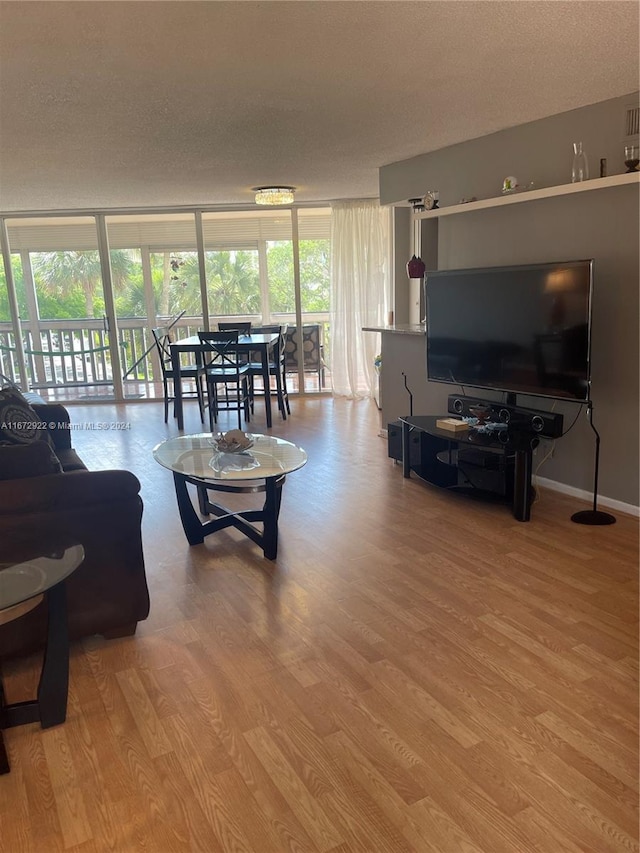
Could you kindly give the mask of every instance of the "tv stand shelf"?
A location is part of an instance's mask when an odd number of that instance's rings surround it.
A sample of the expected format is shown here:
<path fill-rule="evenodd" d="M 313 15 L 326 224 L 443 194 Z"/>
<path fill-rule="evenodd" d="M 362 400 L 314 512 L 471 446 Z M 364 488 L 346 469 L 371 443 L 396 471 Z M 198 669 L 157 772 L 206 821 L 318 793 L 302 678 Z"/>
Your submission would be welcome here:
<path fill-rule="evenodd" d="M 435 416 L 411 416 L 399 418 L 402 425 L 402 456 L 404 477 L 409 478 L 412 472 L 430 484 L 480 499 L 505 502 L 511 504 L 514 517 L 522 522 L 530 520 L 531 505 L 534 492 L 531 485 L 532 453 L 539 440 L 526 431 L 511 431 L 502 437 L 480 434 L 472 430 L 454 433 L 437 428 Z M 416 452 L 416 438 L 419 438 L 419 452 Z"/>

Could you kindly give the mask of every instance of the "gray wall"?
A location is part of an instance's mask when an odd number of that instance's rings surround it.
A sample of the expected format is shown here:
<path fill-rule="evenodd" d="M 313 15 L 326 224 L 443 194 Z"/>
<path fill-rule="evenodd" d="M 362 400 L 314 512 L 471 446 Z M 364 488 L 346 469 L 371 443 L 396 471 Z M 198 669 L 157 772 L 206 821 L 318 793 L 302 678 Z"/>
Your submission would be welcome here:
<path fill-rule="evenodd" d="M 411 209 L 396 207 L 394 211 L 393 225 L 394 277 L 394 293 L 393 306 L 395 322 L 407 323 L 409 316 L 409 295 L 406 264 L 411 255 Z"/>
<path fill-rule="evenodd" d="M 638 105 L 638 92 L 625 96 L 522 125 L 380 168 L 380 200 L 382 204 L 405 203 L 409 198 L 421 196 L 428 190 L 437 190 L 440 194 L 440 207 L 458 203 L 463 198 L 486 198 L 500 195 L 503 179 L 514 174 L 522 185 L 534 181 L 537 188 L 570 183 L 573 154 L 572 142 L 582 141 L 589 160 L 591 178 L 599 176 L 599 158 L 606 158 L 610 175 L 624 172 L 624 120 L 626 107 Z"/>
<path fill-rule="evenodd" d="M 440 269 L 589 258 L 595 259 L 592 346 L 592 394 L 595 422 L 601 434 L 600 494 L 631 505 L 639 505 L 639 362 L 638 339 L 639 295 L 639 239 L 638 184 L 529 202 L 438 219 L 437 264 Z M 625 107 L 638 101 L 633 95 L 517 127 L 381 169 L 381 200 L 386 203 L 419 195 L 429 189 L 439 189 L 442 206 L 458 202 L 462 196 L 490 197 L 498 195 L 504 176 L 512 173 L 522 181 L 535 180 L 538 187 L 570 182 L 572 140 L 582 140 L 591 160 L 592 172 L 600 157 L 607 157 L 610 174 L 623 172 L 623 123 Z M 565 429 L 579 416 L 569 434 L 556 442 L 554 457 L 547 462 L 539 475 L 580 489 L 592 489 L 594 438 L 577 404 L 557 402 L 554 409 L 565 414 Z M 383 343 L 383 380 L 383 395 L 388 382 L 397 389 L 384 396 L 383 419 L 390 420 L 406 412 L 406 395 L 402 395 L 397 374 L 403 346 L 412 359 L 424 359 L 424 339 L 418 338 L 409 345 L 399 339 Z M 415 413 L 440 413 L 446 408 L 446 396 L 457 388 L 427 382 L 423 364 L 405 368 L 415 397 Z M 553 402 L 518 395 L 518 402 L 535 408 L 551 409 Z M 501 396 L 487 392 L 478 395 L 499 400 Z M 428 267 L 437 265 L 424 257 Z"/>

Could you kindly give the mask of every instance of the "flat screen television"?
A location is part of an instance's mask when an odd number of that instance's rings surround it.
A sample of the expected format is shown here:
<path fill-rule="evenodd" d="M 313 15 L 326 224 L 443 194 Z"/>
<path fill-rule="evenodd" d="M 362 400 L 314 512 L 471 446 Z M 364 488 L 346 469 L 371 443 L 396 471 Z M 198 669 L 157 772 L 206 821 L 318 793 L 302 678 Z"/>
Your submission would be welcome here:
<path fill-rule="evenodd" d="M 514 394 L 521 394 L 588 402 L 590 395 L 590 345 L 593 260 L 572 261 L 499 267 L 428 272 L 425 280 L 427 333 L 427 377 L 432 381 L 507 392 L 510 400 L 515 401 Z"/>

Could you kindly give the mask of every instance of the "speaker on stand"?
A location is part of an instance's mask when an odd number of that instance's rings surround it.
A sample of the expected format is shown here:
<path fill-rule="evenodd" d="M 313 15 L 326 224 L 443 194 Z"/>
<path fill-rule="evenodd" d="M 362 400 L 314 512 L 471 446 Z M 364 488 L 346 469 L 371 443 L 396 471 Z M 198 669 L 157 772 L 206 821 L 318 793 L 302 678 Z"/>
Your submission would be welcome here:
<path fill-rule="evenodd" d="M 593 405 L 590 400 L 587 404 L 587 415 L 591 428 L 596 435 L 593 497 L 593 506 L 591 510 L 586 510 L 575 513 L 571 516 L 571 520 L 576 523 L 588 525 L 609 525 L 616 522 L 616 518 L 610 514 L 597 509 L 597 497 L 599 462 L 600 436 L 593 423 L 593 418 L 592 413 Z"/>

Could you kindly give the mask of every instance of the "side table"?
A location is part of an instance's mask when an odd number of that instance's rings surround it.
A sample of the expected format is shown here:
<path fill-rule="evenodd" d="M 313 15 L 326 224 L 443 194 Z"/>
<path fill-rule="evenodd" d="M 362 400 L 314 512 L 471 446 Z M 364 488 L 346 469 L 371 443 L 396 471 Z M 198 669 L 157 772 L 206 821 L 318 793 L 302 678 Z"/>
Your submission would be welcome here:
<path fill-rule="evenodd" d="M 0 774 L 8 773 L 10 769 L 2 731 L 15 726 L 39 721 L 43 729 L 62 723 L 66 718 L 68 689 L 69 651 L 65 580 L 80 564 L 84 558 L 84 551 L 81 545 L 73 545 L 58 555 L 44 556 L 15 565 L 4 566 L 0 562 L 0 622 L 6 622 L 18 618 L 39 604 L 44 596 L 48 609 L 48 623 L 46 644 L 36 699 L 11 704 L 6 702 L 1 677 L 0 682 Z"/>

